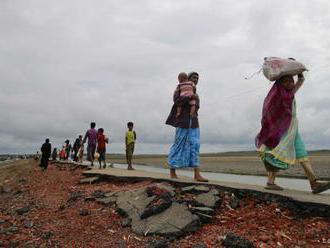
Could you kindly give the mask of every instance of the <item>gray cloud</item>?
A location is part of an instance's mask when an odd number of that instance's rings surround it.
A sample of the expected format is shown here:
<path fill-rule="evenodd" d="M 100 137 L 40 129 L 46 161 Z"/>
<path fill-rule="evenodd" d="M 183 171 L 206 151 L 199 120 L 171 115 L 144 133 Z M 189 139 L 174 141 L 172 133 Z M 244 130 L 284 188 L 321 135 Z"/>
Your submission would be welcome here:
<path fill-rule="evenodd" d="M 134 120 L 138 134 L 137 153 L 166 152 L 173 140 L 174 129 L 163 124 L 171 107 L 171 100 L 178 72 L 195 70 L 200 73 L 199 94 L 201 98 L 200 120 L 202 139 L 202 151 L 222 151 L 254 148 L 254 137 L 259 130 L 262 102 L 271 85 L 260 74 L 247 81 L 244 77 L 258 70 L 264 56 L 294 57 L 304 62 L 310 70 L 306 75 L 306 83 L 297 96 L 300 129 L 308 148 L 327 148 L 330 144 L 330 131 L 327 125 L 330 121 L 328 71 L 330 61 L 329 6 L 328 1 L 263 1 L 259 0 L 239 2 L 227 1 L 132 1 L 13 1 L 1 1 L 0 30 L 0 153 L 11 152 L 29 152 L 37 150 L 46 137 L 51 137 L 53 145 L 59 146 L 67 138 L 73 139 L 86 131 L 91 121 L 96 121 L 99 127 L 104 127 L 111 140 L 109 151 L 123 152 L 123 138 L 127 121 Z"/>

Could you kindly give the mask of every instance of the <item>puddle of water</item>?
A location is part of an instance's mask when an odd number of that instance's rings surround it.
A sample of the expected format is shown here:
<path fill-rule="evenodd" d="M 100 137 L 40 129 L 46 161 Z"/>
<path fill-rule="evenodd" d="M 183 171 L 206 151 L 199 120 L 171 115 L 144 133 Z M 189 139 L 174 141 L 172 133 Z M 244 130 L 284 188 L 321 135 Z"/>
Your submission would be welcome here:
<path fill-rule="evenodd" d="M 264 186 L 266 182 L 266 177 L 262 176 L 241 175 L 227 174 L 222 173 L 202 172 L 202 175 L 210 180 L 226 182 L 231 182 L 254 185 Z M 310 187 L 309 183 L 307 179 L 283 178 L 278 177 L 276 183 L 286 188 L 291 189 L 310 192 Z M 155 172 L 169 174 L 169 169 L 160 168 L 156 167 L 139 165 L 133 165 L 135 169 L 143 171 Z M 193 176 L 193 171 L 189 170 L 177 170 L 178 175 L 184 176 L 192 178 Z M 128 165 L 124 164 L 114 164 L 114 168 L 126 169 Z M 330 194 L 330 190 L 327 190 L 321 194 Z M 89 166 L 89 163 L 83 163 Z M 98 165 L 95 167 L 98 168 Z"/>

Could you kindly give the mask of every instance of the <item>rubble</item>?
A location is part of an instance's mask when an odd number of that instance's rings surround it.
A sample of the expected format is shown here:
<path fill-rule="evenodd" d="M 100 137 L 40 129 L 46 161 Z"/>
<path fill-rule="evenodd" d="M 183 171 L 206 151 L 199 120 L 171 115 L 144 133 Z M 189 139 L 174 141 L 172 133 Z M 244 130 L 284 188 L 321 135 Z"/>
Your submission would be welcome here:
<path fill-rule="evenodd" d="M 41 172 L 36 162 L 19 167 L 24 173 L 11 175 L 3 180 L 2 187 L 11 188 L 10 192 L 0 194 L 0 246 L 39 247 L 63 247 L 67 246 L 84 247 L 191 247 L 195 248 L 210 247 L 222 247 L 229 242 L 231 248 L 235 242 L 256 247 L 326 247 L 330 245 L 330 221 L 328 217 L 328 206 L 295 202 L 287 198 L 264 194 L 257 192 L 250 194 L 243 190 L 229 192 L 211 185 L 191 185 L 148 180 L 138 181 L 112 181 L 81 184 L 79 182 L 82 178 L 82 168 L 73 171 L 60 169 L 51 164 L 46 172 Z"/>

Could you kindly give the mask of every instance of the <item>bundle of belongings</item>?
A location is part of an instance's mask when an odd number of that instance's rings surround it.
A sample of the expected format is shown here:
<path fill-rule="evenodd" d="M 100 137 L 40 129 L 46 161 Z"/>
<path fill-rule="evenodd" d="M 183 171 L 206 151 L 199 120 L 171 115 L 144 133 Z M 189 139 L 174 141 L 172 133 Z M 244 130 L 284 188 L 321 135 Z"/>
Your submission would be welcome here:
<path fill-rule="evenodd" d="M 307 71 L 306 67 L 301 63 L 292 58 L 284 59 L 285 58 L 271 57 L 265 57 L 264 59 L 264 63 L 262 67 L 263 73 L 265 77 L 271 81 L 274 81 L 284 76 L 291 75 L 296 75 L 301 73 L 305 71 Z"/>

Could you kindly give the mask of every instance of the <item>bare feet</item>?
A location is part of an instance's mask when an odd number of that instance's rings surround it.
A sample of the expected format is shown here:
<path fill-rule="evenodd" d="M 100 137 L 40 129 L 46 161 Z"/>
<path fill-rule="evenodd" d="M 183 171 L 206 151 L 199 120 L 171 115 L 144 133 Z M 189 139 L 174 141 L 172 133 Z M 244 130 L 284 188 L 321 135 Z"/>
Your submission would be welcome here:
<path fill-rule="evenodd" d="M 201 176 L 200 170 L 199 168 L 195 168 L 194 173 L 194 180 L 200 182 L 208 182 L 208 179 L 205 178 Z"/>
<path fill-rule="evenodd" d="M 178 179 L 178 177 L 175 170 L 176 169 L 172 170 L 174 169 L 170 169 L 170 178 L 174 179 Z"/>
<path fill-rule="evenodd" d="M 330 189 L 330 182 L 320 182 L 316 181 L 311 184 L 312 192 L 312 193 L 317 194 L 327 190 Z"/>

